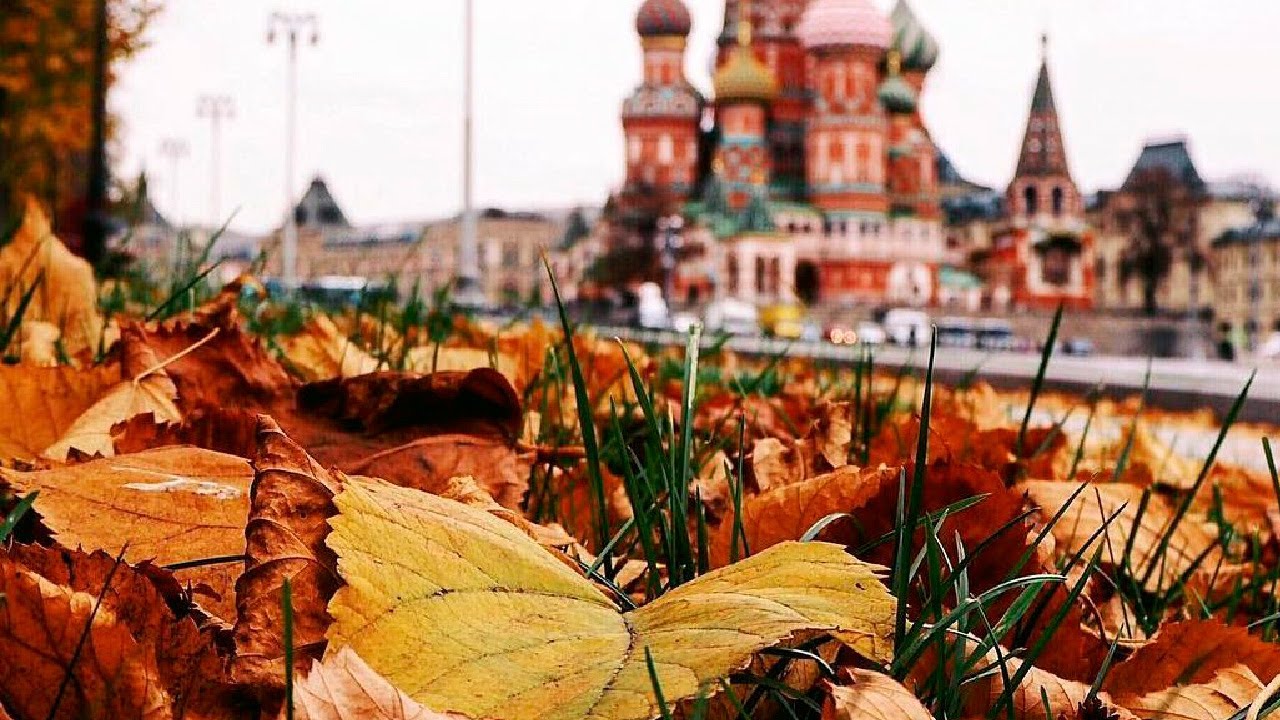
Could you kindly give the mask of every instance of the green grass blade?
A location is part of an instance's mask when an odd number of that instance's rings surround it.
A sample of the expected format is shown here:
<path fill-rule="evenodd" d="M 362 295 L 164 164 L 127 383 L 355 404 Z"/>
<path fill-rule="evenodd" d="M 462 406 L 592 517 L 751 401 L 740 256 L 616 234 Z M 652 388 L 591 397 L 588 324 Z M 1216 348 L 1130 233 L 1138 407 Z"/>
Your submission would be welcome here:
<path fill-rule="evenodd" d="M 1143 575 L 1142 584 L 1147 582 L 1157 565 L 1156 560 L 1165 556 L 1174 533 L 1188 512 L 1194 499 L 1207 479 L 1214 464 L 1218 453 L 1230 429 L 1234 424 L 1246 400 L 1258 372 L 1255 368 L 1228 412 L 1216 440 L 1204 462 L 1195 482 L 1180 502 L 1171 521 L 1162 535 L 1155 552 Z"/>
<path fill-rule="evenodd" d="M 1146 406 L 1148 399 L 1153 360 L 1149 356 L 1139 400 L 1139 405 L 1132 419 L 1125 444 L 1115 466 L 1113 480 L 1119 481 L 1128 465 L 1132 449 L 1136 440 L 1140 418 Z"/>
<path fill-rule="evenodd" d="M 907 625 L 907 602 L 910 584 L 910 576 L 907 572 L 915 526 L 922 510 L 928 453 L 928 441 L 933 389 L 933 373 L 937 344 L 936 328 L 931 335 L 929 360 L 920 415 L 920 422 L 912 484 L 909 493 L 910 497 L 903 516 L 902 530 L 899 534 L 895 550 L 893 574 L 893 594 L 898 600 L 895 619 L 895 647 L 900 650 Z"/>
<path fill-rule="evenodd" d="M 33 491 L 19 500 L 13 509 L 11 509 L 0 526 L 0 543 L 5 543 L 24 515 L 31 509 L 38 495 L 38 491 Z"/>
<path fill-rule="evenodd" d="M 611 538 L 603 477 L 600 465 L 600 453 L 590 399 L 582 369 L 573 344 L 573 329 L 569 320 L 556 279 L 545 255 L 543 261 L 551 283 L 564 337 L 564 342 L 569 363 L 584 451 L 586 458 L 588 477 L 594 502 L 595 526 L 598 549 L 606 546 Z M 613 576 L 612 562 L 606 564 L 606 576 Z"/>
<path fill-rule="evenodd" d="M 1025 439 L 1037 399 L 1043 387 L 1048 365 L 1055 349 L 1058 334 L 1064 311 L 1064 304 L 1059 304 L 1052 321 L 1037 371 L 1032 384 L 1026 410 L 1022 421 L 1014 448 L 1015 456 L 1019 459 L 1024 458 L 1024 447 Z"/>
<path fill-rule="evenodd" d="M 6 355 L 13 339 L 18 333 L 26 313 L 35 294 L 44 281 L 45 275 L 42 270 L 36 277 L 29 288 L 23 293 L 13 315 L 0 335 L 0 356 Z"/>

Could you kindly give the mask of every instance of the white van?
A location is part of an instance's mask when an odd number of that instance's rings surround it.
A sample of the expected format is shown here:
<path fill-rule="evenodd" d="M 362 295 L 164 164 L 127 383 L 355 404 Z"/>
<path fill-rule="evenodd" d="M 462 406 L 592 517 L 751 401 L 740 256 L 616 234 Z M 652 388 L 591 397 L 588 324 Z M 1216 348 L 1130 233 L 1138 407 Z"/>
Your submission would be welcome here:
<path fill-rule="evenodd" d="M 885 315 L 882 325 L 890 341 L 896 344 L 911 347 L 927 345 L 930 339 L 931 323 L 929 315 L 923 311 L 905 308 L 890 309 Z"/>
<path fill-rule="evenodd" d="M 662 295 L 662 289 L 654 282 L 644 282 L 637 288 L 637 323 L 640 328 L 657 330 L 670 328 L 670 316 L 668 307 Z"/>
<path fill-rule="evenodd" d="M 730 298 L 726 298 L 712 303 L 705 311 L 705 326 L 708 331 L 714 333 L 723 332 L 733 335 L 755 336 L 761 333 L 758 309 L 750 303 Z"/>

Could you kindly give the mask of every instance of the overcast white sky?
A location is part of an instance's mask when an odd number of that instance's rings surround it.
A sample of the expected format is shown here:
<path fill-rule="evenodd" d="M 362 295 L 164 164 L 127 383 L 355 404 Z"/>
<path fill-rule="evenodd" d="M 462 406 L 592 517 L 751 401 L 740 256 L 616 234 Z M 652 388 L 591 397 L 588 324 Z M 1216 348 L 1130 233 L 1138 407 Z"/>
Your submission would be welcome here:
<path fill-rule="evenodd" d="M 170 0 L 152 32 L 153 46 L 127 68 L 111 102 L 123 117 L 125 172 L 147 167 L 161 211 L 171 212 L 169 168 L 158 152 L 163 137 L 184 138 L 192 149 L 177 178 L 179 216 L 194 222 L 209 221 L 210 131 L 194 114 L 198 95 L 209 91 L 233 96 L 237 114 L 224 129 L 222 205 L 226 213 L 239 206 L 235 227 L 254 232 L 276 225 L 283 209 L 284 48 L 265 44 L 266 19 L 271 9 L 310 10 L 321 15 L 321 44 L 301 51 L 298 192 L 314 174 L 322 174 L 353 222 L 423 219 L 452 213 L 460 206 L 462 0 L 300 0 L 277 7 L 257 0 Z M 1202 174 L 1212 178 L 1253 171 L 1280 180 L 1279 95 L 1274 81 L 1280 64 L 1280 2 L 1273 0 L 912 0 L 918 14 L 942 44 L 942 57 L 926 88 L 922 109 L 933 134 L 967 176 L 1002 188 L 1012 170 L 1038 63 L 1040 33 L 1047 27 L 1055 91 L 1074 175 L 1086 191 L 1118 184 L 1147 136 L 1187 133 Z M 641 0 L 477 0 L 477 197 L 481 204 L 526 208 L 601 202 L 621 178 L 622 139 L 617 109 L 641 73 L 632 17 Z M 723 0 L 688 0 L 696 18 L 687 69 L 697 86 L 708 88 L 710 49 L 721 22 Z M 892 0 L 876 0 L 887 12 Z"/>

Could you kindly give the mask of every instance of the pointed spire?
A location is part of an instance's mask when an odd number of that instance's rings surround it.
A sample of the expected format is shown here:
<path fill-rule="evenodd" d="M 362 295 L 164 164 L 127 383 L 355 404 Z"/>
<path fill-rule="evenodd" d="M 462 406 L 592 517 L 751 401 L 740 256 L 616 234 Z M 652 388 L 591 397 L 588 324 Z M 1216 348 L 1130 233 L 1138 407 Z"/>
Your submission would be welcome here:
<path fill-rule="evenodd" d="M 1028 120 L 1016 171 L 1017 177 L 1058 175 L 1069 177 L 1066 155 L 1048 67 L 1048 34 L 1042 34 L 1041 39 L 1042 56 L 1039 72 L 1031 100 Z"/>
<path fill-rule="evenodd" d="M 1056 112 L 1051 83 L 1048 68 L 1048 33 L 1041 33 L 1041 65 L 1032 99 L 1032 112 Z"/>

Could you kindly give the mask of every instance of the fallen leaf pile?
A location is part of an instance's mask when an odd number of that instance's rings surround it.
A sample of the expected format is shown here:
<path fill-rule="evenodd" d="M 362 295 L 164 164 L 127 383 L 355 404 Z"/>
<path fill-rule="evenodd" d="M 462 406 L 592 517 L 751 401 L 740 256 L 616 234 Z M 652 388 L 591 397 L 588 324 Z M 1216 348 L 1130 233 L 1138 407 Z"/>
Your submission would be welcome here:
<path fill-rule="evenodd" d="M 682 353 L 627 346 L 584 330 L 566 338 L 541 320 L 504 327 L 455 317 L 447 336 L 379 315 L 313 310 L 287 329 L 267 330 L 272 313 L 237 283 L 188 311 L 149 321 L 141 311 L 103 317 L 92 275 L 54 238 L 35 206 L 0 260 L 11 316 L 17 294 L 37 292 L 0 366 L 0 512 L 0 720 L 295 718 L 646 720 L 650 718 L 820 718 L 1217 719 L 1261 711 L 1280 682 L 1280 505 L 1260 445 L 1209 464 L 1176 440 L 1216 435 L 1212 417 L 1049 393 L 1023 428 L 1027 394 L 933 386 L 926 424 L 923 385 L 909 376 L 786 359 L 766 363 L 718 351 L 687 371 Z M 1256 440 L 1277 430 L 1261 424 L 1240 430 Z"/>

